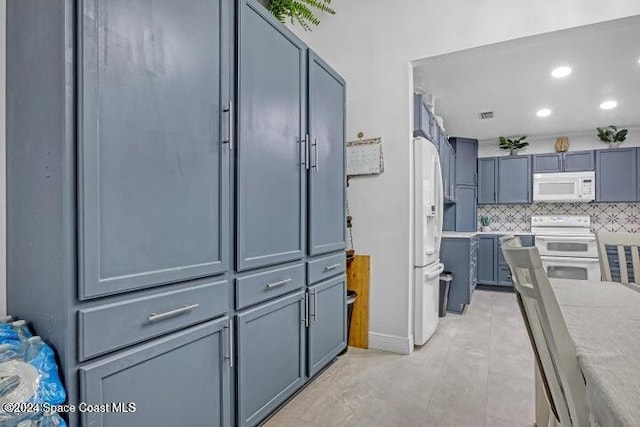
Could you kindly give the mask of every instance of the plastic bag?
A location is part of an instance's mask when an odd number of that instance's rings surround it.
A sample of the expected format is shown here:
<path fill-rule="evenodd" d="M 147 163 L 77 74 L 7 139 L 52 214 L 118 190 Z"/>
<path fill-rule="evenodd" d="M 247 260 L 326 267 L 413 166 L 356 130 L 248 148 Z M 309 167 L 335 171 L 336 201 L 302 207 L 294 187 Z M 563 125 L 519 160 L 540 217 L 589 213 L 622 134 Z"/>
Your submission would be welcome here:
<path fill-rule="evenodd" d="M 57 413 L 29 412 L 24 413 L 9 411 L 5 412 L 4 403 L 21 403 L 32 404 L 35 408 L 44 403 L 52 405 L 58 405 L 66 402 L 66 393 L 60 379 L 54 352 L 39 336 L 32 336 L 31 332 L 24 321 L 17 321 L 13 322 L 11 317 L 0 318 L 0 427 L 67 427 L 64 421 Z"/>

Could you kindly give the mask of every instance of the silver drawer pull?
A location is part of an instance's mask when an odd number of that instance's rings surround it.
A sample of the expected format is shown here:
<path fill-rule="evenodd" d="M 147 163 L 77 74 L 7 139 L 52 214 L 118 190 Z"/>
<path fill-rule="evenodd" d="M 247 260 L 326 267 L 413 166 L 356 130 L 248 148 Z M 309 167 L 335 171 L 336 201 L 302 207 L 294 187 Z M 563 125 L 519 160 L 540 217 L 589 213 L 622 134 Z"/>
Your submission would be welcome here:
<path fill-rule="evenodd" d="M 343 264 L 339 263 L 337 263 L 332 265 L 326 266 L 324 267 L 324 271 L 328 271 L 333 270 L 341 266 Z"/>
<path fill-rule="evenodd" d="M 199 303 L 194 303 L 196 304 L 187 305 L 173 310 L 158 314 L 154 313 L 148 316 L 148 322 L 154 322 L 162 320 L 180 315 L 185 314 L 198 307 L 199 307 Z"/>
<path fill-rule="evenodd" d="M 283 280 L 267 284 L 266 287 L 267 289 L 271 289 L 277 287 L 285 285 L 291 282 L 293 280 L 291 279 L 286 279 L 284 280 Z"/>

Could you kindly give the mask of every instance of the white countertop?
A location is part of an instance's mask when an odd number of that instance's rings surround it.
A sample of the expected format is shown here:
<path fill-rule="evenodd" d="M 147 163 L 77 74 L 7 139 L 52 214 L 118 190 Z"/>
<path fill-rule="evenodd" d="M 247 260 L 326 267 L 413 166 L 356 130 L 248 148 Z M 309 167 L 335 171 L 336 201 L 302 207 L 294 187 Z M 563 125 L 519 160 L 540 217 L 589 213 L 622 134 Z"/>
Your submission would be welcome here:
<path fill-rule="evenodd" d="M 530 236 L 535 234 L 531 232 L 519 231 L 511 231 L 491 230 L 493 231 L 482 232 L 484 231 L 467 232 L 443 231 L 442 236 L 444 238 L 471 238 L 477 235 L 505 235 L 512 234 L 522 236 Z"/>

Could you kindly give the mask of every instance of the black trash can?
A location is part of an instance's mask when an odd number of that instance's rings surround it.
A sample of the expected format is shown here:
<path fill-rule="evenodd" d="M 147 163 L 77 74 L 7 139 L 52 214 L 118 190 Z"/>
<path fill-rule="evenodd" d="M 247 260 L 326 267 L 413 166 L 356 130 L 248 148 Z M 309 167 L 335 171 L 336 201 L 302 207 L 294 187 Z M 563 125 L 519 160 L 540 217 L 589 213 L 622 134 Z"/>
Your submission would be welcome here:
<path fill-rule="evenodd" d="M 448 295 L 451 283 L 453 279 L 453 273 L 449 271 L 443 271 L 440 275 L 439 279 L 440 281 L 439 306 L 439 317 L 445 317 L 446 315 L 448 299 Z"/>
<path fill-rule="evenodd" d="M 355 302 L 357 297 L 357 293 L 352 290 L 347 290 L 346 300 L 347 306 L 347 344 L 349 340 L 350 331 L 350 327 L 352 319 L 353 309 L 353 305 Z M 342 355 L 346 353 L 348 349 L 348 344 L 344 350 L 339 354 Z"/>

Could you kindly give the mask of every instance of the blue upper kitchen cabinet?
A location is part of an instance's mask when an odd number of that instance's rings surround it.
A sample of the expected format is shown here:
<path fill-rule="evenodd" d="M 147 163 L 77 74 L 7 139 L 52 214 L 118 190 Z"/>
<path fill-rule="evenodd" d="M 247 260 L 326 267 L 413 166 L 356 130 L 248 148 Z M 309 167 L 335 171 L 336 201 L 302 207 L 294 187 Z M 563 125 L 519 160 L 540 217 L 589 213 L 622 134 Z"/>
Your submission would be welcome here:
<path fill-rule="evenodd" d="M 533 168 L 533 173 L 566 172 L 593 171 L 595 167 L 595 154 L 592 149 L 587 151 L 552 153 L 536 154 L 532 156 Z"/>
<path fill-rule="evenodd" d="M 478 204 L 495 204 L 497 201 L 497 181 L 498 163 L 497 158 L 494 157 L 490 158 L 482 158 L 478 159 L 478 164 L 477 168 L 478 174 Z"/>
<path fill-rule="evenodd" d="M 533 162 L 533 173 L 541 173 L 562 172 L 563 160 L 562 153 L 546 153 L 542 154 L 536 154 L 532 156 Z"/>
<path fill-rule="evenodd" d="M 637 174 L 638 156 L 636 148 L 623 148 L 619 149 L 596 150 L 596 202 L 627 202 L 637 200 L 638 192 L 638 178 Z"/>
<path fill-rule="evenodd" d="M 497 203 L 531 203 L 532 178 L 531 165 L 531 156 L 505 156 L 498 158 Z"/>
<path fill-rule="evenodd" d="M 80 18 L 78 85 L 78 187 L 80 252 L 79 267 L 79 299 L 86 299 L 226 272 L 229 264 L 228 253 L 230 195 L 228 129 L 223 124 L 229 120 L 230 80 L 231 41 L 228 32 L 230 18 L 228 1 L 222 0 L 159 1 L 150 12 L 147 0 L 124 2 L 85 0 Z M 130 30 L 144 24 L 144 32 Z M 142 51 L 132 50 L 134 46 L 145 47 Z"/>
<path fill-rule="evenodd" d="M 308 110 L 309 136 L 309 166 L 308 243 L 310 256 L 344 249 L 346 245 L 345 200 L 345 178 L 346 174 L 345 155 L 345 81 L 330 67 L 313 52 L 309 51 L 308 81 L 309 85 Z"/>
<path fill-rule="evenodd" d="M 466 185 L 473 186 L 477 185 L 477 161 L 478 151 L 477 140 L 468 138 L 453 137 L 449 140 L 455 151 L 455 162 L 456 166 L 455 171 L 455 185 Z"/>
<path fill-rule="evenodd" d="M 563 153 L 563 172 L 570 172 L 591 171 L 595 170 L 595 153 L 592 149 L 587 151 L 569 152 Z"/>
<path fill-rule="evenodd" d="M 433 128 L 435 123 L 431 113 L 424 99 L 424 96 L 420 94 L 414 94 L 414 137 L 422 136 L 433 141 L 434 139 Z"/>
<path fill-rule="evenodd" d="M 236 231 L 236 268 L 240 271 L 302 258 L 305 252 L 306 238 L 306 175 L 307 151 L 306 137 L 307 49 L 303 42 L 281 24 L 260 4 L 252 0 L 242 0 L 239 8 L 238 99 L 239 104 L 237 123 L 238 134 L 237 153 L 236 208 L 237 212 Z M 329 101 L 338 94 L 334 93 L 327 95 Z M 332 155 L 330 147 L 322 155 Z"/>

